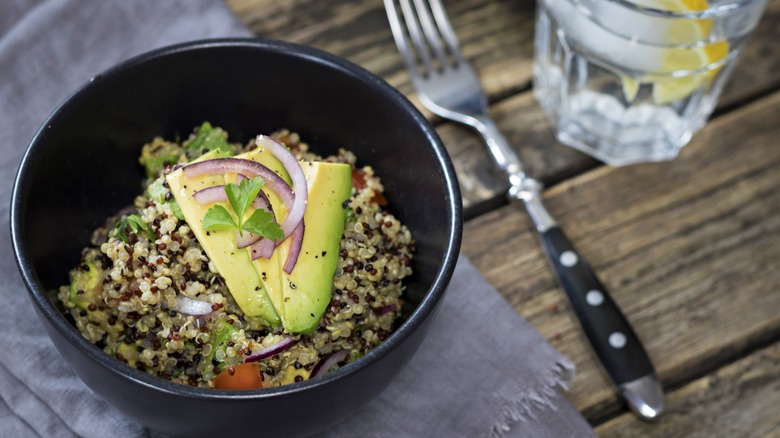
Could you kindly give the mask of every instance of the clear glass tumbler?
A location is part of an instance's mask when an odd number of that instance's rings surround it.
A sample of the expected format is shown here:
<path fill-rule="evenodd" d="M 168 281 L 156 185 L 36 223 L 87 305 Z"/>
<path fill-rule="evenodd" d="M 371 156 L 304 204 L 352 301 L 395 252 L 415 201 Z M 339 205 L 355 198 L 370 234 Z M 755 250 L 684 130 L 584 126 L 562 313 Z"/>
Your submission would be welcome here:
<path fill-rule="evenodd" d="M 719 95 L 735 63 L 737 57 L 765 8 L 766 0 L 538 0 L 535 46 L 534 94 L 560 141 L 614 166 L 672 159 L 689 140 L 694 132 L 702 128 L 715 107 Z"/>

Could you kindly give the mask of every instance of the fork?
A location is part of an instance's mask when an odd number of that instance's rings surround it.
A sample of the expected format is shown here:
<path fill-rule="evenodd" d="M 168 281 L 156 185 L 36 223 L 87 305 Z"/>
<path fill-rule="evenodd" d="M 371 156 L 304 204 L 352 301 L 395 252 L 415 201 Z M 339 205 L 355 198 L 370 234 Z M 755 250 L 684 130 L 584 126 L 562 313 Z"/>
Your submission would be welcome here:
<path fill-rule="evenodd" d="M 403 58 L 415 89 L 423 105 L 440 117 L 470 126 L 481 135 L 498 168 L 506 174 L 509 182 L 508 199 L 523 203 L 540 237 L 545 251 L 591 345 L 607 373 L 631 408 L 641 419 L 653 419 L 663 411 L 663 393 L 652 364 L 640 341 L 623 314 L 590 267 L 576 250 L 544 206 L 541 199 L 542 184 L 525 173 L 518 157 L 489 115 L 487 101 L 476 73 L 463 56 L 456 36 L 439 0 L 383 0 L 394 39 Z M 396 4 L 400 5 L 400 15 Z"/>

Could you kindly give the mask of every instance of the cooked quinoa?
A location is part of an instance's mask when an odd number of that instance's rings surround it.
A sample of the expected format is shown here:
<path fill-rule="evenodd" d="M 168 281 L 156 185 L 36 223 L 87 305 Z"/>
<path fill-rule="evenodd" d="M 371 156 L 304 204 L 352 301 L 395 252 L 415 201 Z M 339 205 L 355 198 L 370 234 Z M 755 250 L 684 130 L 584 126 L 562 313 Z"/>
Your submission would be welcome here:
<path fill-rule="evenodd" d="M 70 273 L 71 283 L 59 288 L 58 298 L 84 337 L 118 360 L 152 375 L 186 385 L 213 387 L 212 379 L 222 371 L 239 364 L 254 351 L 276 344 L 289 335 L 281 328 L 264 327 L 256 319 L 245 317 L 187 223 L 177 216 L 163 175 L 171 168 L 167 165 L 162 172 L 150 174 L 142 195 L 137 197 L 132 206 L 95 231 L 90 246 L 83 250 L 80 263 Z M 347 349 L 350 353 L 340 365 L 353 361 L 383 342 L 392 331 L 401 308 L 404 278 L 410 275 L 414 242 L 409 230 L 388 212 L 381 182 L 369 166 L 356 168 L 356 155 L 343 149 L 337 155 L 323 158 L 310 152 L 297 134 L 283 130 L 270 135 L 290 148 L 299 160 L 342 162 L 353 166 L 353 196 L 343 204 L 350 209 L 340 247 L 338 267 L 333 282 L 331 301 L 315 332 L 306 335 L 294 334 L 295 344 L 287 350 L 259 362 L 265 387 L 276 386 L 306 380 L 317 363 L 333 352 Z M 179 295 L 211 303 L 213 312 L 202 319 L 174 311 Z M 156 138 L 144 147 L 144 151 L 175 150 L 181 144 Z M 112 224 L 133 214 L 143 222 L 126 228 L 127 232 L 120 236 Z M 239 153 L 254 147 L 231 144 Z M 193 141 L 195 133 L 183 142 Z"/>

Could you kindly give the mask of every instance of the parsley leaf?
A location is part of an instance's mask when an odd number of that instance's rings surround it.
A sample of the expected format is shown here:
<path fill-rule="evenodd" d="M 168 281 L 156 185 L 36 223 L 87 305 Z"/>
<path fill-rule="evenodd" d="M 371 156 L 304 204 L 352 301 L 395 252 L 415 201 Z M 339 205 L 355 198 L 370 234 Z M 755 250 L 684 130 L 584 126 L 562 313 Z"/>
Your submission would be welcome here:
<path fill-rule="evenodd" d="M 243 219 L 246 211 L 249 206 L 257 196 L 264 183 L 264 179 L 257 177 L 248 180 L 244 179 L 238 185 L 228 184 L 224 187 L 230 204 L 238 219 L 237 228 L 242 229 L 244 220 Z"/>
<path fill-rule="evenodd" d="M 275 222 L 272 213 L 259 209 L 254 211 L 252 215 L 247 220 L 243 225 L 243 229 L 248 232 L 274 240 L 282 239 L 284 235 L 279 224 Z"/>
<path fill-rule="evenodd" d="M 114 226 L 112 230 L 123 242 L 128 243 L 128 238 L 126 230 L 127 224 L 127 219 L 124 215 Z"/>
<path fill-rule="evenodd" d="M 245 214 L 265 183 L 259 176 L 251 179 L 244 179 L 238 184 L 226 184 L 225 191 L 233 214 L 220 204 L 209 209 L 203 219 L 203 226 L 205 230 L 210 231 L 229 229 L 236 229 L 241 233 L 245 231 L 264 237 L 276 240 L 284 237 L 279 224 L 275 222 L 273 214 L 261 209 L 255 210 L 248 219 L 244 220 Z"/>
<path fill-rule="evenodd" d="M 238 227 L 230 213 L 225 208 L 220 205 L 216 205 L 208 210 L 203 219 L 203 226 L 206 231 L 214 231 L 232 228 L 238 228 Z"/>
<path fill-rule="evenodd" d="M 138 234 L 145 234 L 149 240 L 155 240 L 156 236 L 147 226 L 147 224 L 138 215 L 132 214 L 127 216 L 123 216 L 114 226 L 112 231 L 125 243 L 129 243 L 127 228 L 129 227 L 131 232 Z"/>

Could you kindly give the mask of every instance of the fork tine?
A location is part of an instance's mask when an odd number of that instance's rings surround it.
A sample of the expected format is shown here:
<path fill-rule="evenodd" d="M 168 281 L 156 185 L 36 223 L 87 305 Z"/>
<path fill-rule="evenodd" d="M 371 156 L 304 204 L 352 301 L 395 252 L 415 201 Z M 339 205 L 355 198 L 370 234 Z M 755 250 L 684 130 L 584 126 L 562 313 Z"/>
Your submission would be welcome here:
<path fill-rule="evenodd" d="M 434 52 L 440 63 L 442 69 L 448 68 L 449 64 L 444 49 L 442 39 L 437 31 L 425 0 L 414 0 L 415 7 L 417 12 L 417 16 L 427 39 L 429 47 L 433 48 Z"/>
<path fill-rule="evenodd" d="M 431 61 L 431 56 L 423 38 L 417 15 L 409 0 L 399 0 L 405 23 L 413 44 L 425 68 L 424 76 L 427 76 L 433 69 Z"/>
<path fill-rule="evenodd" d="M 455 33 L 440 1 L 441 0 L 429 0 L 429 3 L 438 27 L 442 35 L 444 40 L 448 46 L 450 54 L 460 63 L 465 62 Z"/>
<path fill-rule="evenodd" d="M 405 36 L 405 32 L 400 20 L 398 12 L 395 5 L 395 0 L 384 0 L 385 7 L 394 40 L 402 56 L 410 74 L 415 74 L 418 72 L 412 51 L 408 41 Z"/>

